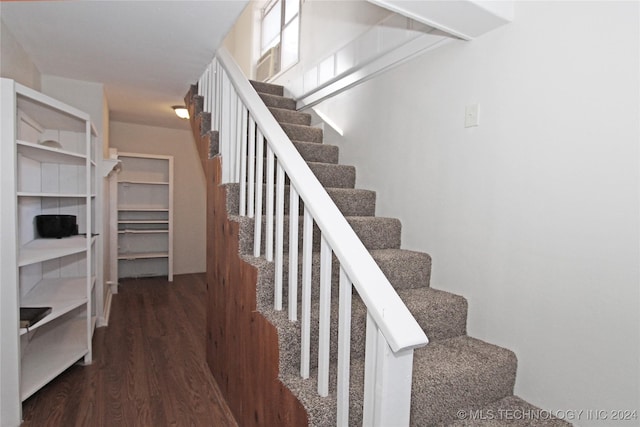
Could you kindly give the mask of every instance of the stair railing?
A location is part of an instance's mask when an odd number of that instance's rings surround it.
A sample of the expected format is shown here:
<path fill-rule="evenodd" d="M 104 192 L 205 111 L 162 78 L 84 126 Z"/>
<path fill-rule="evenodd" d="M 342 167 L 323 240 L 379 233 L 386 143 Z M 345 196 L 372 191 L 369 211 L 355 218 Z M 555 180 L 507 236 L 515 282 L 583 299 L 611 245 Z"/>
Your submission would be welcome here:
<path fill-rule="evenodd" d="M 222 47 L 197 83 L 199 95 L 204 97 L 203 110 L 211 114 L 212 130 L 218 131 L 219 151 L 222 157 L 222 182 L 240 184 L 239 215 L 254 218 L 254 256 L 260 258 L 264 231 L 264 257 L 275 264 L 274 310 L 283 310 L 284 231 L 285 223 L 285 179 L 289 177 L 289 251 L 288 316 L 291 321 L 298 321 L 298 216 L 300 199 L 304 204 L 302 239 L 301 357 L 300 374 L 305 380 L 310 374 L 310 338 L 313 223 L 320 229 L 320 305 L 317 390 L 320 396 L 329 396 L 330 321 L 332 253 L 340 263 L 339 296 L 337 388 L 337 425 L 349 425 L 349 392 L 351 309 L 352 285 L 367 307 L 364 385 L 363 426 L 409 425 L 413 358 L 413 349 L 426 345 L 427 337 L 365 247 L 228 52 Z M 266 173 L 261 161 L 266 155 Z M 267 190 L 263 201 L 263 181 Z"/>

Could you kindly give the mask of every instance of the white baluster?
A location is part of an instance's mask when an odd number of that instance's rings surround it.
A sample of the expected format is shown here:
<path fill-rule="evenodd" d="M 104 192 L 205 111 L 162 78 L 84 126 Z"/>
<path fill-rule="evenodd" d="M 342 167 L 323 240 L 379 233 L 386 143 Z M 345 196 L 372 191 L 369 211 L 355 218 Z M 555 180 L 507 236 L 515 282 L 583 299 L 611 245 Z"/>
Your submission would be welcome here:
<path fill-rule="evenodd" d="M 350 360 L 351 322 L 352 284 L 341 265 L 340 270 L 339 295 L 338 355 L 337 378 L 337 426 L 349 426 L 349 396 Z"/>
<path fill-rule="evenodd" d="M 264 139 L 260 130 L 261 129 L 257 129 L 256 136 L 256 167 L 255 190 L 255 201 L 254 224 L 254 257 L 259 257 L 261 252 L 262 208 L 263 169 L 264 153 Z"/>
<path fill-rule="evenodd" d="M 265 225 L 265 252 L 266 260 L 270 262 L 273 261 L 273 243 L 274 239 L 273 232 L 273 218 L 274 196 L 274 153 L 268 142 L 267 145 L 266 170 L 266 194 L 265 217 L 266 224 Z"/>
<path fill-rule="evenodd" d="M 222 163 L 222 182 L 226 183 L 230 182 L 230 147 L 231 143 L 230 122 L 230 114 L 232 110 L 231 105 L 231 84 L 226 74 L 224 74 L 222 80 L 222 101 L 220 115 L 221 120 L 219 133 L 220 151 L 223 160 Z"/>
<path fill-rule="evenodd" d="M 255 169 L 256 165 L 255 161 L 256 141 L 256 126 L 253 117 L 249 114 L 248 141 L 248 193 L 247 197 L 248 209 L 247 215 L 252 219 L 254 216 L 255 190 Z"/>
<path fill-rule="evenodd" d="M 212 112 L 215 98 L 216 94 L 215 93 L 215 81 L 216 77 L 215 70 L 215 64 L 213 63 L 208 66 L 207 71 L 207 77 L 206 81 L 208 97 L 208 103 L 206 107 L 208 113 Z"/>
<path fill-rule="evenodd" d="M 319 395 L 324 397 L 328 396 L 329 380 L 330 331 L 331 293 L 331 271 L 332 251 L 324 236 L 321 236 L 320 285 L 319 331 L 318 368 L 318 391 Z"/>
<path fill-rule="evenodd" d="M 294 186 L 290 184 L 289 222 L 289 270 L 288 305 L 289 321 L 297 321 L 297 311 L 298 279 L 298 232 L 299 210 L 299 196 Z"/>
<path fill-rule="evenodd" d="M 233 182 L 240 182 L 240 177 L 241 173 L 243 158 L 242 152 L 244 144 L 244 139 L 246 139 L 246 132 L 243 132 L 243 117 L 244 107 L 241 100 L 236 93 L 236 98 L 237 106 L 236 115 L 235 122 L 236 120 L 235 139 L 235 159 L 234 163 L 235 167 L 233 179 Z"/>
<path fill-rule="evenodd" d="M 218 61 L 216 64 L 216 70 L 214 78 L 215 82 L 214 87 L 214 95 L 211 101 L 215 103 L 215 114 L 212 118 L 212 125 L 214 130 L 220 131 L 221 122 L 222 97 L 222 90 L 223 78 L 225 73 L 220 63 Z M 220 135 L 218 135 L 219 139 L 219 146 L 218 150 L 220 153 L 220 146 L 221 142 Z"/>
<path fill-rule="evenodd" d="M 279 311 L 282 310 L 283 277 L 284 229 L 284 171 L 279 162 L 277 162 L 276 191 L 276 214 L 275 219 L 276 223 L 275 238 L 275 253 L 274 257 L 275 265 L 275 283 L 274 308 Z"/>
<path fill-rule="evenodd" d="M 248 113 L 246 108 L 243 104 L 241 112 L 240 132 L 241 138 L 239 158 L 240 158 L 240 168 L 239 181 L 240 185 L 239 194 L 239 216 L 246 216 L 246 209 L 247 203 L 246 199 L 247 187 L 247 134 L 248 130 L 247 121 L 247 115 Z"/>
<path fill-rule="evenodd" d="M 228 172 L 227 179 L 228 183 L 236 182 L 236 171 L 238 168 L 237 157 L 236 153 L 237 151 L 236 147 L 239 146 L 239 138 L 237 134 L 239 116 L 238 115 L 238 110 L 239 98 L 231 82 L 229 80 L 229 98 L 228 129 L 227 131 L 229 136 L 228 141 L 228 149 L 226 154 L 227 156 L 223 162 L 223 166 L 226 163 Z"/>
<path fill-rule="evenodd" d="M 369 313 L 367 313 L 366 324 L 365 358 L 364 381 L 363 412 L 363 426 L 373 426 L 375 405 L 376 364 L 377 348 L 378 330 L 374 320 Z"/>
<path fill-rule="evenodd" d="M 302 281 L 302 303 L 301 334 L 301 376 L 306 379 L 309 378 L 310 356 L 310 335 L 311 301 L 312 262 L 313 234 L 313 219 L 310 213 L 305 207 L 304 211 L 303 226 L 303 250 Z"/>

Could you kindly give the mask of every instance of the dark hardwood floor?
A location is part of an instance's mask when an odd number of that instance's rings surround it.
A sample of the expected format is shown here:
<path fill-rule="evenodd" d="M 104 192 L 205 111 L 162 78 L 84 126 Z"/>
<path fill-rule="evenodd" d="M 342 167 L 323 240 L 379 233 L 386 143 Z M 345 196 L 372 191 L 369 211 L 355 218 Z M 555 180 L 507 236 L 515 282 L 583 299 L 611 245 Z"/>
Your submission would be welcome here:
<path fill-rule="evenodd" d="M 157 277 L 122 281 L 117 295 L 113 297 L 109 327 L 96 329 L 93 340 L 93 364 L 86 366 L 73 366 L 23 403 L 23 426 L 106 426 L 237 426 L 235 421 L 206 364 L 205 349 L 206 314 L 205 310 L 206 290 L 204 274 L 175 275 L 173 284 Z"/>

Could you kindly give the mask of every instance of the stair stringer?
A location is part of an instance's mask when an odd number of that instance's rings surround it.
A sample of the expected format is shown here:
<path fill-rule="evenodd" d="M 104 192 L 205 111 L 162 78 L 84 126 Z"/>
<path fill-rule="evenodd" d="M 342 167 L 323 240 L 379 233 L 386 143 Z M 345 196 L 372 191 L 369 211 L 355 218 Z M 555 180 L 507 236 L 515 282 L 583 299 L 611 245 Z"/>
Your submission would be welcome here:
<path fill-rule="evenodd" d="M 192 119 L 192 129 L 205 172 L 207 187 L 207 296 L 206 357 L 209 368 L 239 425 L 246 426 L 299 426 L 308 425 L 306 409 L 279 379 L 279 351 L 277 329 L 256 308 L 256 290 L 260 274 L 259 259 L 241 257 L 239 249 L 239 224 L 229 217 L 226 204 L 227 188 L 222 184 L 222 157 L 211 155 L 211 147 L 217 143 L 217 132 L 201 132 L 201 124 L 210 119 L 198 108 L 197 97 L 192 89 L 187 96 L 187 103 Z"/>

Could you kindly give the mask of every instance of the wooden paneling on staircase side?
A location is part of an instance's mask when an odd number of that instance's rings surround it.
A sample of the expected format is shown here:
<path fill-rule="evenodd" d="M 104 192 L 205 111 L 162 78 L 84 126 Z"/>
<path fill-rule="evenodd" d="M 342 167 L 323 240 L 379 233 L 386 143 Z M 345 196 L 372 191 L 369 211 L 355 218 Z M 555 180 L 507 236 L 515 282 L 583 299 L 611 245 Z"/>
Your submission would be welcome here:
<path fill-rule="evenodd" d="M 207 284 L 208 290 L 207 313 L 207 363 L 239 425 L 246 426 L 300 426 L 309 425 L 305 409 L 297 399 L 278 379 L 279 361 L 278 337 L 276 329 L 256 308 L 257 269 L 240 258 L 239 249 L 239 223 L 229 220 L 226 208 L 226 188 L 220 185 L 222 160 L 219 156 L 209 158 L 209 147 L 213 138 L 210 132 L 201 134 L 201 124 L 210 119 L 200 112 L 192 89 L 186 100 L 191 114 L 192 129 L 205 171 L 207 182 Z"/>

